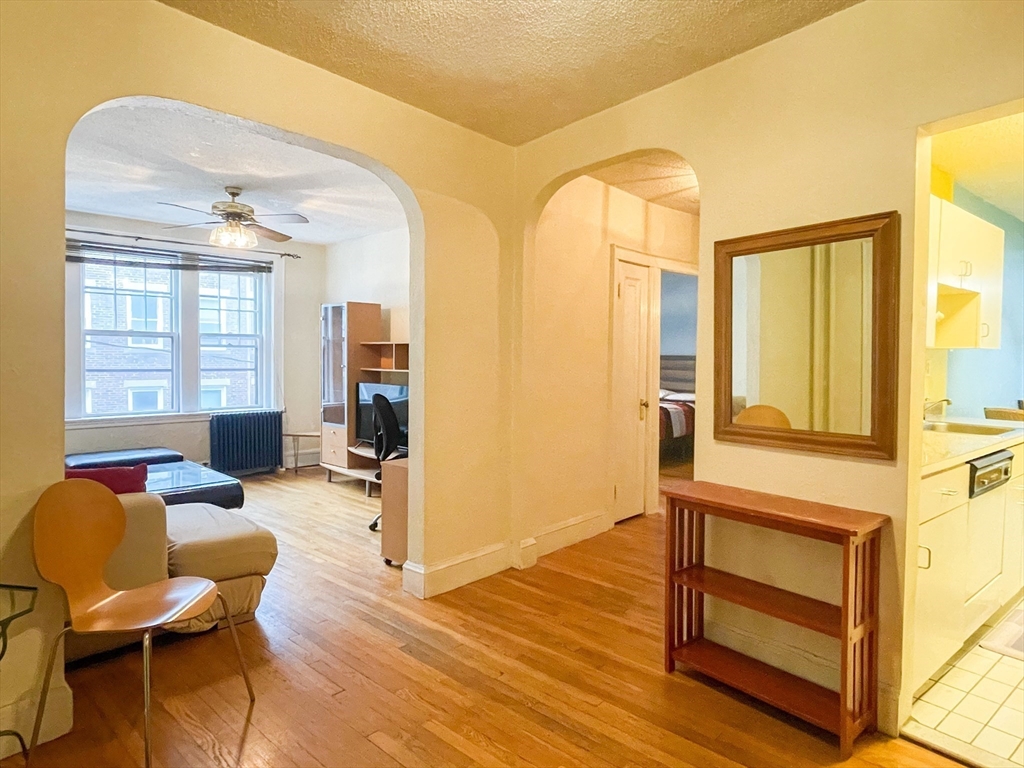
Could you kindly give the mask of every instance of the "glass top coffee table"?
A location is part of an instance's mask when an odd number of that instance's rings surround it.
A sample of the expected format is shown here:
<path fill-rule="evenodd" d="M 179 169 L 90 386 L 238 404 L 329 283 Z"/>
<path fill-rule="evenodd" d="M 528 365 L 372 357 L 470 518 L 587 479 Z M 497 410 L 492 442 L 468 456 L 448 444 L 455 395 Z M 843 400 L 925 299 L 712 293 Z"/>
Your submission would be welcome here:
<path fill-rule="evenodd" d="M 244 500 L 242 486 L 236 478 L 191 461 L 155 464 L 149 466 L 146 487 L 147 492 L 160 495 L 168 505 L 187 503 L 209 503 L 229 509 L 241 507 Z"/>

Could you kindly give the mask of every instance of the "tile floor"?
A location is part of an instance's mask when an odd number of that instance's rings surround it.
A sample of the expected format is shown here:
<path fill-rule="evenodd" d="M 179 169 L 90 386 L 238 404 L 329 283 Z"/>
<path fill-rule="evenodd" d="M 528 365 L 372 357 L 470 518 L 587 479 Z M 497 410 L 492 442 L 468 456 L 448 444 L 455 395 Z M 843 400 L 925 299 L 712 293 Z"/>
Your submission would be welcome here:
<path fill-rule="evenodd" d="M 918 740 L 927 742 L 973 765 L 995 768 L 1003 766 L 1024 766 L 1024 662 L 977 646 L 953 663 L 939 670 L 913 704 L 911 721 L 906 732 Z"/>

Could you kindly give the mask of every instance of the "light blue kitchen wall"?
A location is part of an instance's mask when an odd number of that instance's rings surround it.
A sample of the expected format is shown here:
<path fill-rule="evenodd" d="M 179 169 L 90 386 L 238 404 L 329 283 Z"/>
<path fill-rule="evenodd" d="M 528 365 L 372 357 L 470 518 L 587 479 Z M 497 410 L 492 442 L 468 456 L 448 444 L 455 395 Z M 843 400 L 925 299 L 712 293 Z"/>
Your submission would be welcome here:
<path fill-rule="evenodd" d="M 995 350 L 970 349 L 950 350 L 948 358 L 947 395 L 952 401 L 946 412 L 950 415 L 977 418 L 984 418 L 984 407 L 1016 407 L 1018 399 L 1024 398 L 1024 222 L 997 208 L 958 184 L 954 189 L 954 203 L 965 210 L 1003 229 L 1005 233 L 1004 284 L 1002 311 L 1001 346 Z"/>
<path fill-rule="evenodd" d="M 663 271 L 661 278 L 662 282 L 661 299 L 661 355 L 696 355 L 697 293 L 697 276 L 681 274 Z"/>

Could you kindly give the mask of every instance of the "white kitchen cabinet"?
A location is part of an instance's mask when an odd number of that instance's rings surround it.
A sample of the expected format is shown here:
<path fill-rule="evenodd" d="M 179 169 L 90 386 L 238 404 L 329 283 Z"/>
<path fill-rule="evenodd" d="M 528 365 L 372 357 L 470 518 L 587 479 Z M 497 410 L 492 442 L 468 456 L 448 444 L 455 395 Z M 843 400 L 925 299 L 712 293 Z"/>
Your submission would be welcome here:
<path fill-rule="evenodd" d="M 942 348 L 976 347 L 981 348 L 1000 348 L 1003 280 L 1004 231 L 945 200 L 932 196 L 930 208 L 928 309 L 932 318 L 926 335 L 927 345 Z"/>
<path fill-rule="evenodd" d="M 919 528 L 918 570 L 913 668 L 913 687 L 915 691 L 960 648 L 965 639 L 963 621 L 965 580 L 967 573 L 967 563 L 964 554 L 964 543 L 968 538 L 968 506 L 964 504 L 923 523 Z"/>
<path fill-rule="evenodd" d="M 1002 585 L 999 581 L 1003 568 L 1005 522 L 1007 490 L 1005 485 L 970 499 L 968 506 L 966 579 L 964 583 L 966 634 L 970 635 L 1001 607 L 1003 594 Z"/>
<path fill-rule="evenodd" d="M 1006 489 L 1005 529 L 1003 559 L 1003 570 L 1001 590 L 1004 604 L 1013 598 L 1024 585 L 1024 462 L 1022 452 L 1018 447 L 1015 453 L 1011 480 Z"/>

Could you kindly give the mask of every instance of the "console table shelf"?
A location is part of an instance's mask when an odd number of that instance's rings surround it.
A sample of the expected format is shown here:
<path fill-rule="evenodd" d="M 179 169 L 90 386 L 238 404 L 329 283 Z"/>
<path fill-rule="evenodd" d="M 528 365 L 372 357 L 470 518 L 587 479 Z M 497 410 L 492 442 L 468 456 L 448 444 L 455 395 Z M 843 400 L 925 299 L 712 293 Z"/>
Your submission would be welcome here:
<path fill-rule="evenodd" d="M 674 650 L 673 655 L 675 660 L 710 677 L 833 733 L 839 733 L 840 698 L 838 693 L 703 638 Z"/>
<path fill-rule="evenodd" d="M 746 607 L 836 638 L 841 637 L 842 625 L 842 607 L 702 565 L 693 565 L 675 572 L 673 579 L 678 585 Z"/>
<path fill-rule="evenodd" d="M 665 665 L 669 673 L 682 664 L 838 735 L 843 760 L 851 755 L 854 738 L 877 727 L 878 605 L 880 532 L 889 522 L 888 516 L 701 482 L 669 479 L 660 488 L 667 499 Z M 841 545 L 843 554 L 842 605 L 836 605 L 710 567 L 705 565 L 705 518 L 709 515 Z M 704 638 L 705 594 L 840 639 L 840 692 L 832 691 Z"/>

